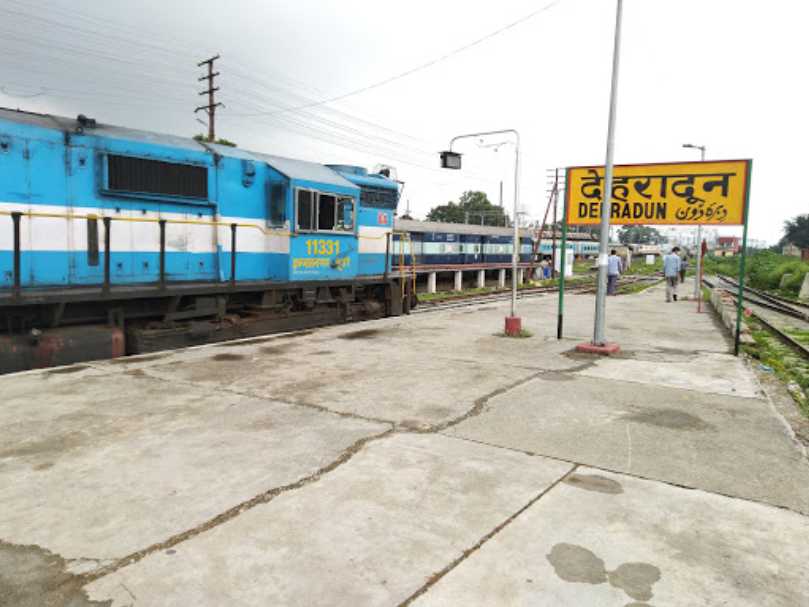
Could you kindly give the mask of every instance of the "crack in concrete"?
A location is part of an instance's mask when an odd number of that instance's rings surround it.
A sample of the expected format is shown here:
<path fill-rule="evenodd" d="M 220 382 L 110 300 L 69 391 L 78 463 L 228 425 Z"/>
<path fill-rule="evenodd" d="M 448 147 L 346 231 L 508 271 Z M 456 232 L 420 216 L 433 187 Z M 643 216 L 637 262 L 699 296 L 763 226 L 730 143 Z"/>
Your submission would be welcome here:
<path fill-rule="evenodd" d="M 396 422 L 387 419 L 370 417 L 348 412 L 334 410 L 324 406 L 300 401 L 292 401 L 254 393 L 248 390 L 240 390 L 221 385 L 211 386 L 191 381 L 174 378 L 170 379 L 150 372 L 150 367 L 139 369 L 139 376 L 175 385 L 181 385 L 217 392 L 224 392 L 235 395 L 296 407 L 302 407 L 337 416 L 346 419 L 351 419 L 394 426 Z M 118 375 L 114 372 L 109 374 Z"/>
<path fill-rule="evenodd" d="M 681 489 L 693 491 L 700 491 L 704 493 L 741 501 L 775 508 L 796 514 L 805 518 L 809 518 L 809 512 L 804 512 L 785 506 L 751 498 L 743 497 L 708 489 L 630 472 L 572 460 L 553 455 L 544 454 L 523 449 L 510 447 L 456 435 L 439 433 L 443 436 L 453 439 L 491 447 L 530 456 L 545 458 L 553 461 L 590 468 L 594 470 L 616 474 L 640 480 L 655 482 Z"/>
<path fill-rule="evenodd" d="M 429 590 L 444 577 L 457 567 L 526 511 L 576 471 L 579 465 L 574 465 L 568 471 L 532 498 L 518 510 L 512 514 L 478 540 L 475 544 L 463 551 L 460 555 L 439 571 L 434 573 L 422 586 L 400 603 L 397 607 L 406 607 Z"/>
<path fill-rule="evenodd" d="M 111 574 L 123 568 L 133 564 L 156 552 L 166 550 L 231 520 L 243 513 L 259 505 L 268 503 L 280 495 L 299 489 L 316 482 L 324 475 L 329 473 L 349 461 L 369 443 L 374 441 L 383 440 L 394 433 L 393 428 L 380 433 L 360 438 L 347 448 L 334 460 L 325 466 L 320 468 L 313 473 L 301 478 L 294 482 L 270 489 L 236 505 L 225 511 L 190 529 L 174 535 L 163 541 L 154 544 L 117 560 L 110 565 L 78 576 L 86 584 Z"/>
<path fill-rule="evenodd" d="M 434 424 L 423 429 L 410 429 L 409 431 L 422 434 L 426 434 L 439 433 L 449 428 L 457 425 L 471 418 L 473 418 L 481 414 L 490 400 L 507 392 L 513 389 L 521 386 L 539 377 L 548 371 L 539 371 L 522 378 L 507 385 L 496 389 L 475 400 L 472 408 L 465 413 L 459 416 L 438 424 Z"/>
<path fill-rule="evenodd" d="M 383 432 L 359 439 L 344 451 L 333 461 L 313 473 L 294 482 L 270 489 L 219 514 L 196 526 L 119 559 L 110 564 L 78 576 L 84 584 L 88 584 L 137 562 L 156 552 L 166 550 L 231 520 L 248 510 L 271 501 L 282 494 L 299 489 L 316 482 L 324 475 L 336 469 L 349 461 L 369 443 L 383 440 L 397 434 L 439 434 L 444 430 L 482 413 L 488 401 L 536 378 L 549 371 L 542 371 L 530 375 L 493 391 L 475 400 L 473 407 L 464 414 L 445 422 L 422 429 L 413 429 L 390 421 L 367 418 L 348 413 L 336 412 L 321 406 L 281 401 L 221 387 L 215 389 L 243 396 L 247 396 L 297 406 L 309 407 L 322 412 L 349 418 L 388 424 L 392 427 Z M 504 526 L 543 495 L 545 490 L 499 527 Z M 170 381 L 164 378 L 146 373 L 148 378 L 160 381 Z M 201 387 L 194 382 L 172 382 L 197 387 Z"/>

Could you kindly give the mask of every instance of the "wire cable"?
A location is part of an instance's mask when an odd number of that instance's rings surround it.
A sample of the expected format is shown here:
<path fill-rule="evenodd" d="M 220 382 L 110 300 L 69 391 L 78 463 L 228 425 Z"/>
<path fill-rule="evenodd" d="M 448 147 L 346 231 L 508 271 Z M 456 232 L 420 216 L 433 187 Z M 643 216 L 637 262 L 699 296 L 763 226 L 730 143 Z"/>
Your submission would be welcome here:
<path fill-rule="evenodd" d="M 433 66 L 463 52 L 479 45 L 557 6 L 563 0 L 554 0 L 548 4 L 484 36 L 462 46 L 452 50 L 438 57 L 392 76 L 348 92 L 308 104 L 295 107 L 288 107 L 278 111 L 266 112 L 265 115 L 293 112 L 331 103 L 372 90 L 406 77 Z M 260 114 L 245 114 L 242 116 L 255 116 Z"/>

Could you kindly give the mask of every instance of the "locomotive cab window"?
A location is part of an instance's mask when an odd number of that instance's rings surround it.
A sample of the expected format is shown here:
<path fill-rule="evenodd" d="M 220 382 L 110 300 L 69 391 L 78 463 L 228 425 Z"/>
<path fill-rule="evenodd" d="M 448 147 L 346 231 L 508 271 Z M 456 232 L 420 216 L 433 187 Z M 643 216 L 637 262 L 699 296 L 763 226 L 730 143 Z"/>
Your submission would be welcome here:
<path fill-rule="evenodd" d="M 269 183 L 269 205 L 267 219 L 268 217 L 268 225 L 273 226 L 283 226 L 286 220 L 286 197 L 287 189 L 283 183 Z"/>
<path fill-rule="evenodd" d="M 330 231 L 334 230 L 336 219 L 336 196 L 325 194 L 319 194 L 318 199 L 318 230 L 323 231 Z"/>
<path fill-rule="evenodd" d="M 344 231 L 351 231 L 354 226 L 354 206 L 353 199 L 349 197 L 341 197 L 331 194 L 299 189 L 296 194 L 296 203 L 297 229 L 303 231 L 321 231 L 325 232 Z"/>
<path fill-rule="evenodd" d="M 316 221 L 315 192 L 307 190 L 298 190 L 297 195 L 297 228 L 300 230 L 312 230 L 316 229 Z"/>
<path fill-rule="evenodd" d="M 349 197 L 342 197 L 338 199 L 337 216 L 337 223 L 334 229 L 345 230 L 352 230 L 354 222 L 353 217 L 353 209 L 354 211 L 353 199 Z"/>

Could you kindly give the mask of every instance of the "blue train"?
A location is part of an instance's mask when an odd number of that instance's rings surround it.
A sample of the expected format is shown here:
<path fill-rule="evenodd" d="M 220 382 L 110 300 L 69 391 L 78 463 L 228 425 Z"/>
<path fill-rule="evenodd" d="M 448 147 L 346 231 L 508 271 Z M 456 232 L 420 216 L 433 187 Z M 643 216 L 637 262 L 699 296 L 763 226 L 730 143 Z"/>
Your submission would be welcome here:
<path fill-rule="evenodd" d="M 83 116 L 73 119 L 0 108 L 0 332 L 0 372 L 256 334 L 407 311 L 413 297 L 388 271 L 394 217 L 399 198 L 399 183 L 384 174 L 370 174 L 360 167 L 320 164 L 241 150 L 237 148 L 102 124 Z"/>
<path fill-rule="evenodd" d="M 506 265 L 511 264 L 513 247 L 513 233 L 511 228 L 430 222 L 402 219 L 396 219 L 391 265 L 416 266 L 423 268 L 458 268 L 479 266 Z M 551 237 L 546 233 L 539 242 L 536 230 L 520 229 L 519 262 L 526 266 L 542 259 L 551 257 L 553 245 Z M 598 243 L 588 234 L 573 233 L 568 235 L 567 254 L 579 257 L 590 257 L 598 254 Z M 562 242 L 557 238 L 556 247 L 560 247 Z"/>

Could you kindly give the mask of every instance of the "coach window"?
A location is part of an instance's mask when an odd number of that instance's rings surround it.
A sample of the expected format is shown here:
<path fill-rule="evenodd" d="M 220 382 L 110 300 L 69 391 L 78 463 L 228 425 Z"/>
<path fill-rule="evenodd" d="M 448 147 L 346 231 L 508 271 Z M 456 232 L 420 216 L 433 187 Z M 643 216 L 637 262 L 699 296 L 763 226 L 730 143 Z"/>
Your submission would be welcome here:
<path fill-rule="evenodd" d="M 307 190 L 297 190 L 297 228 L 300 230 L 312 230 L 316 229 L 316 219 L 315 192 Z"/>

